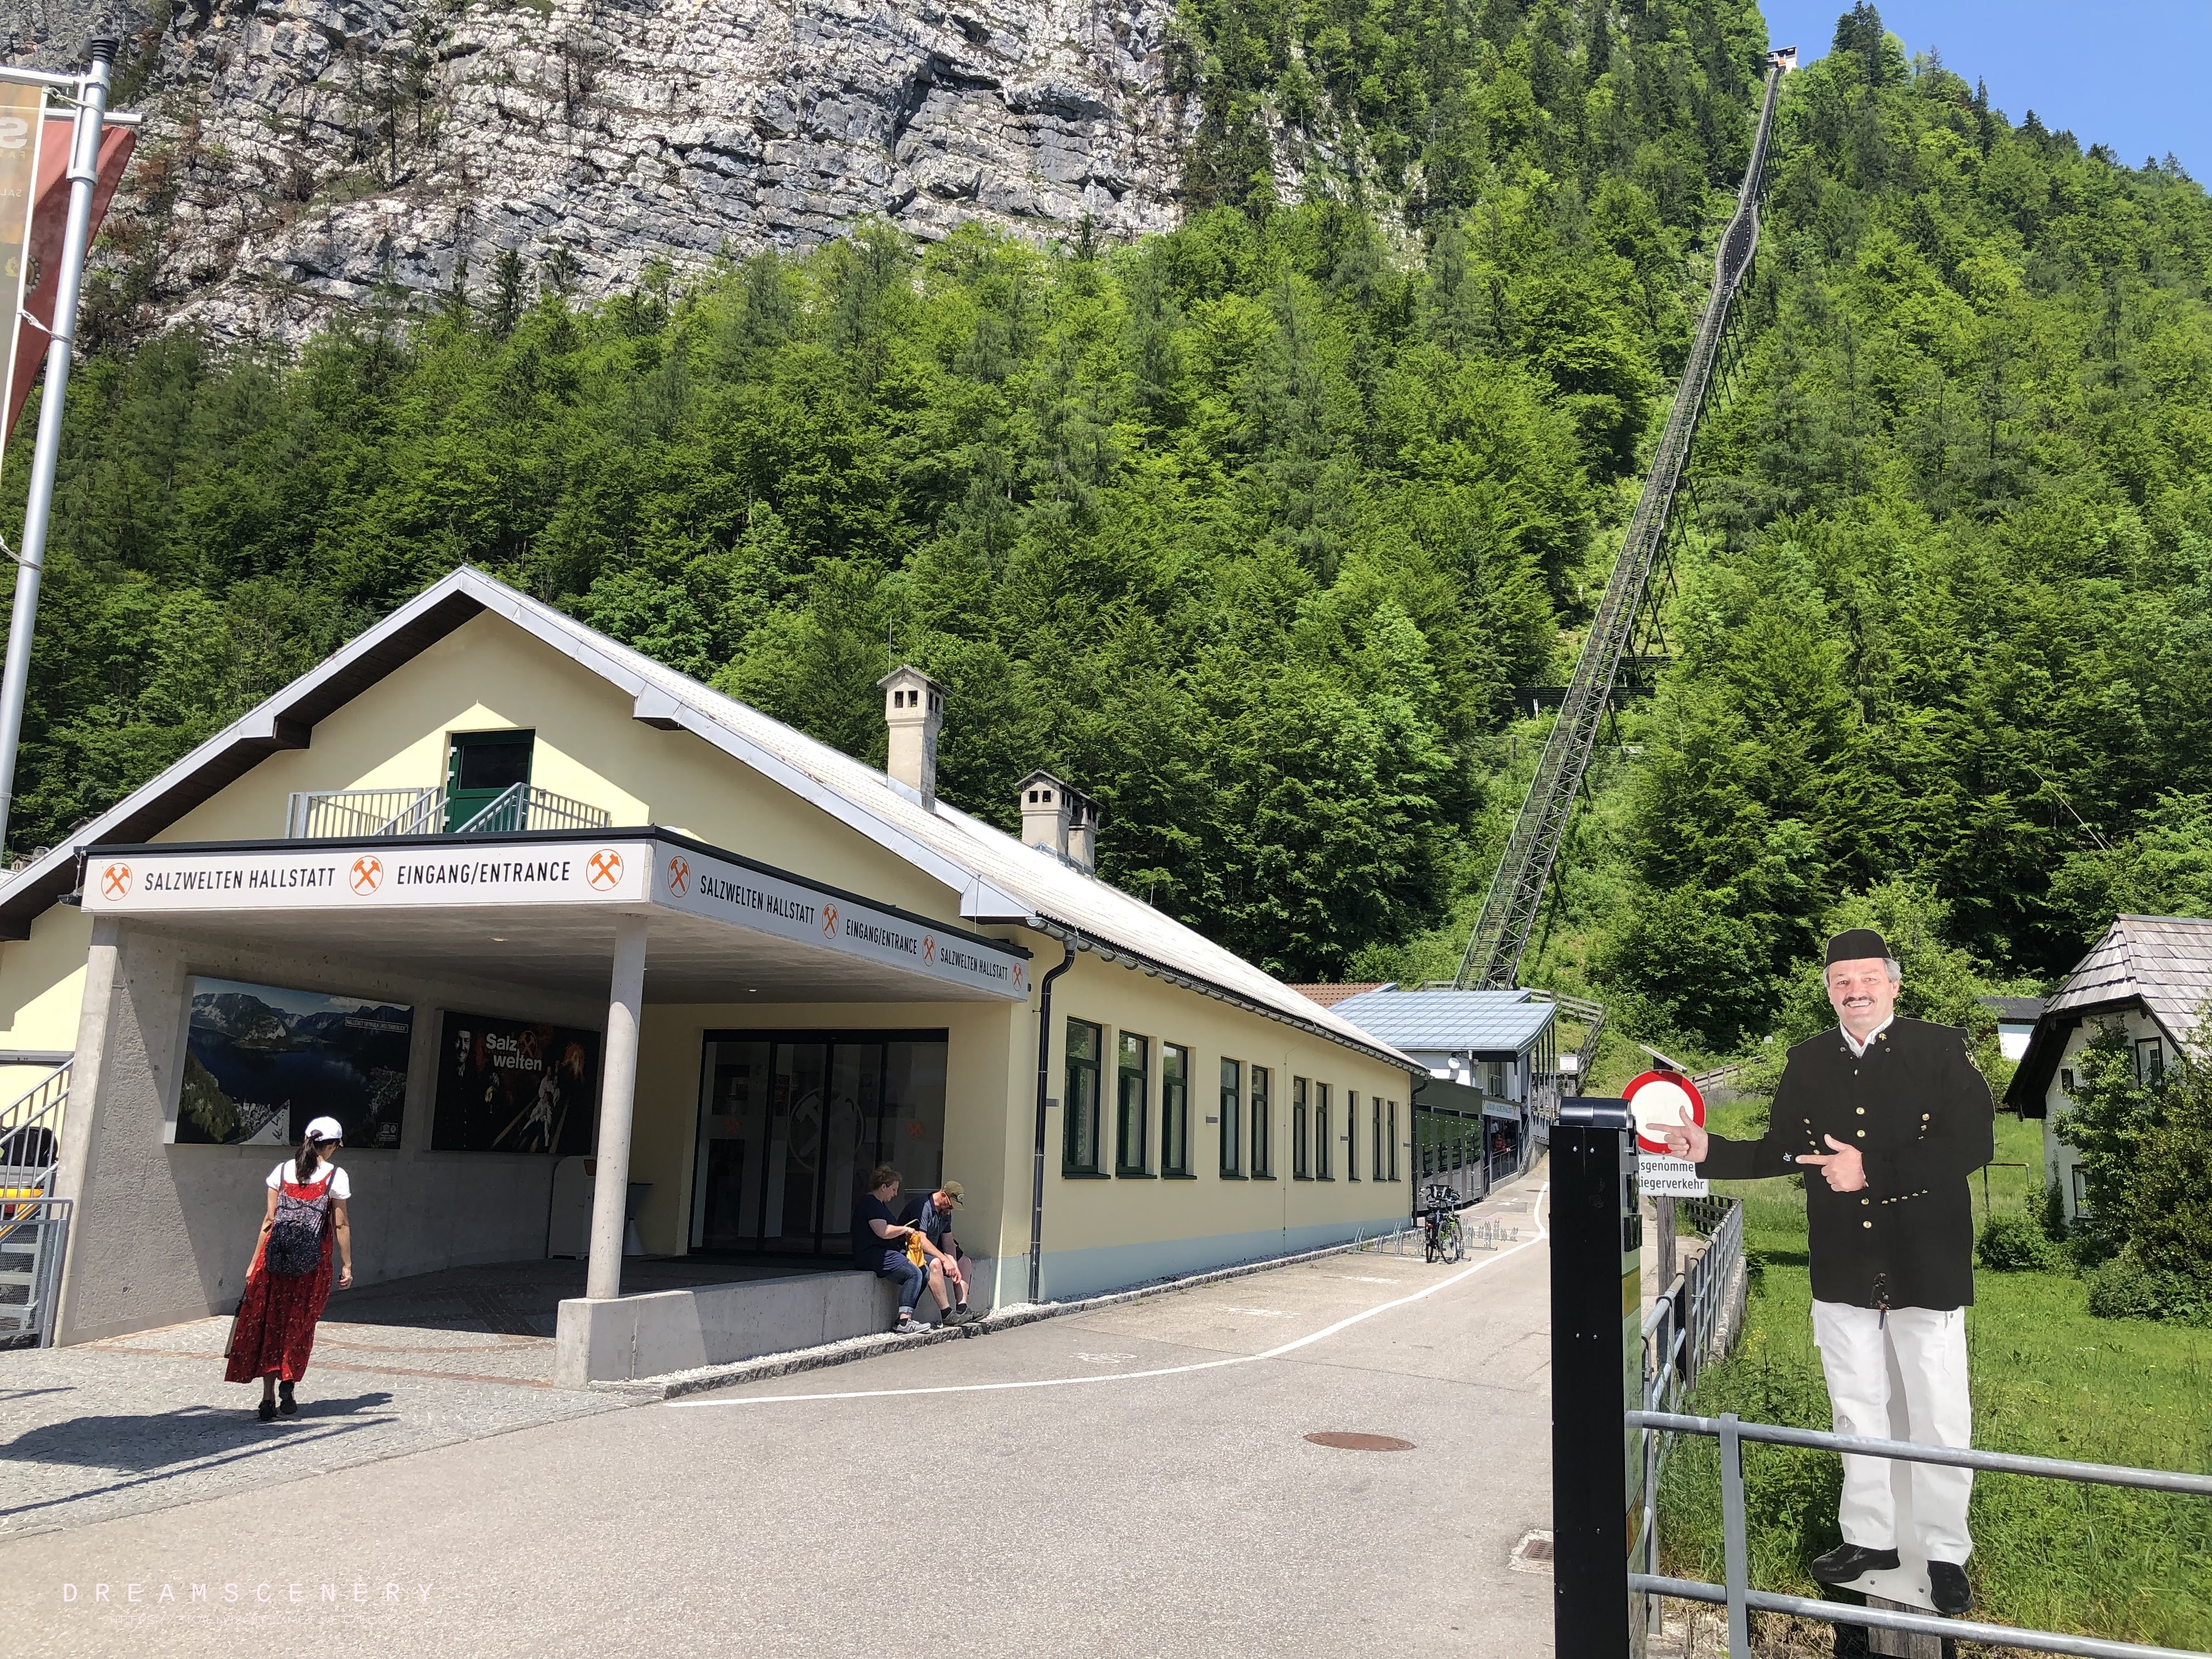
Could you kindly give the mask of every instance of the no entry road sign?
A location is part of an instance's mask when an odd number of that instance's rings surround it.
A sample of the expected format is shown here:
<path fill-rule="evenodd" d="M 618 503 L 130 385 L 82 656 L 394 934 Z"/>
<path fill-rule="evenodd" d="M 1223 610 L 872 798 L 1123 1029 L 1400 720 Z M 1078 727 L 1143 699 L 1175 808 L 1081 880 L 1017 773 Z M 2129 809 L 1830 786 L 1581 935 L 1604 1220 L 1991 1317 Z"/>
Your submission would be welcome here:
<path fill-rule="evenodd" d="M 1702 1127 L 1705 1121 L 1705 1104 L 1692 1079 L 1678 1072 L 1653 1071 L 1639 1075 L 1625 1089 L 1624 1097 L 1636 1127 L 1639 1188 L 1648 1196 L 1704 1197 L 1709 1189 L 1688 1161 L 1669 1156 L 1661 1129 L 1685 1121 Z"/>

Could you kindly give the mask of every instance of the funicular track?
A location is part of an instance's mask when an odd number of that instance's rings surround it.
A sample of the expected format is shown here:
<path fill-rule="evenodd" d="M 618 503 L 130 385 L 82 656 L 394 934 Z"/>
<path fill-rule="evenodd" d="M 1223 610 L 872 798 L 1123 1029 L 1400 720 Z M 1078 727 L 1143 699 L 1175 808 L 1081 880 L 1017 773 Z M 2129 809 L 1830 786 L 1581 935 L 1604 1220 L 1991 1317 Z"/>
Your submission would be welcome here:
<path fill-rule="evenodd" d="M 1785 64 L 1780 53 L 1771 55 L 1762 106 L 1737 208 L 1719 240 L 1712 289 L 1626 537 L 1455 977 L 1459 988 L 1504 988 L 1514 984 L 1591 758 L 1601 723 L 1640 623 L 1656 635 L 1654 570 L 1662 566 L 1675 501 L 1735 300 L 1753 264 L 1771 125 Z"/>

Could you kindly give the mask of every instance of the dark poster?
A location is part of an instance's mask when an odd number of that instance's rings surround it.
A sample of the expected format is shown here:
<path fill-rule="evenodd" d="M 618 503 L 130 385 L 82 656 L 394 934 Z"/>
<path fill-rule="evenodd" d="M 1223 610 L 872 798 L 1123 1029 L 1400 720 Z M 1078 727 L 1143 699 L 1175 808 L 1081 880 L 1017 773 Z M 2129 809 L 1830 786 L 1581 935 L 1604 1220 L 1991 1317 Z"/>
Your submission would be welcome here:
<path fill-rule="evenodd" d="M 599 1034 L 587 1030 L 449 1011 L 443 1016 L 443 1037 L 433 1124 L 432 1150 L 581 1154 L 590 1152 L 596 1100 Z"/>
<path fill-rule="evenodd" d="M 359 998 L 197 977 L 191 981 L 187 1052 L 174 1137 L 177 1143 L 295 1146 L 307 1121 L 325 1114 L 338 1119 L 349 1146 L 396 1148 L 400 1145 L 413 1010 Z"/>

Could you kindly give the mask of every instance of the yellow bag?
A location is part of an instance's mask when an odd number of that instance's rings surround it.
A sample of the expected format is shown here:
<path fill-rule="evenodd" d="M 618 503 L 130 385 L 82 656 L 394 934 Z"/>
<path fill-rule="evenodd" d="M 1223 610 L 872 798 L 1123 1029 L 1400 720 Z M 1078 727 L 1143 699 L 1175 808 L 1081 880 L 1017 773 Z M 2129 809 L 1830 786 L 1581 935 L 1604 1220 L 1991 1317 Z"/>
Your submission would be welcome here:
<path fill-rule="evenodd" d="M 905 1243 L 905 1252 L 909 1261 L 918 1267 L 926 1267 L 927 1255 L 923 1247 L 919 1229 L 909 1232 Z"/>

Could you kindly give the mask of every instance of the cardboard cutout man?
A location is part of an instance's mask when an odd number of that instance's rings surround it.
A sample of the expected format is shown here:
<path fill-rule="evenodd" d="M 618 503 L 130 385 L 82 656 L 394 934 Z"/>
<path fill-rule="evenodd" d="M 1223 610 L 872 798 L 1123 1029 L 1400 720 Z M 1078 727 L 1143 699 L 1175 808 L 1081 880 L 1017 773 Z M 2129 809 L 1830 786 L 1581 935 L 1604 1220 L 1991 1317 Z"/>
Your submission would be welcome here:
<path fill-rule="evenodd" d="M 1840 1026 L 1792 1048 L 1773 1098 L 1767 1132 L 1758 1142 L 1734 1142 L 1686 1123 L 1663 1130 L 1671 1153 L 1693 1160 L 1704 1178 L 1747 1179 L 1806 1173 L 1814 1322 L 1838 1433 L 1891 1437 L 1889 1361 L 1895 1360 L 1912 1440 L 1961 1448 L 1972 1443 L 1964 1307 L 1972 1303 L 1972 1222 L 1968 1176 L 1993 1157 L 1993 1101 L 1963 1030 L 1895 1016 L 1900 969 L 1879 933 L 1853 928 L 1829 941 L 1824 971 Z M 1918 1463 L 1910 1465 L 1912 1520 L 1936 1610 L 1956 1617 L 1973 1605 L 1964 1568 L 1972 1547 L 1966 1526 L 1972 1471 Z M 1900 1564 L 1889 1460 L 1845 1455 L 1839 1518 L 1843 1543 L 1813 1563 L 1815 1578 L 1838 1586 Z"/>

